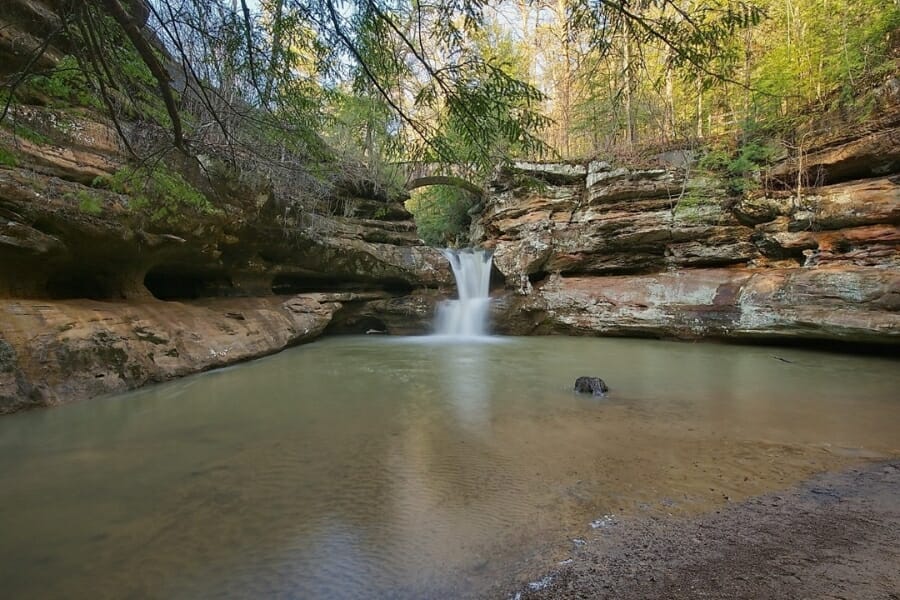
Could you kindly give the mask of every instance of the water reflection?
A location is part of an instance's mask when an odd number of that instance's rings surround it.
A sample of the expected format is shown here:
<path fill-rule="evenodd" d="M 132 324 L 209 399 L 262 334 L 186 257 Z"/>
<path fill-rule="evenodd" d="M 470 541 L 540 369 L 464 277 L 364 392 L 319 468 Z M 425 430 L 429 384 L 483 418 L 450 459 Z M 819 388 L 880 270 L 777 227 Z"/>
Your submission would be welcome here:
<path fill-rule="evenodd" d="M 487 434 L 490 428 L 491 414 L 490 402 L 491 388 L 491 381 L 487 374 L 487 363 L 491 351 L 483 344 L 455 344 L 447 347 L 444 351 L 442 368 L 440 374 L 444 396 L 449 399 L 457 423 L 467 432 L 473 434 Z"/>

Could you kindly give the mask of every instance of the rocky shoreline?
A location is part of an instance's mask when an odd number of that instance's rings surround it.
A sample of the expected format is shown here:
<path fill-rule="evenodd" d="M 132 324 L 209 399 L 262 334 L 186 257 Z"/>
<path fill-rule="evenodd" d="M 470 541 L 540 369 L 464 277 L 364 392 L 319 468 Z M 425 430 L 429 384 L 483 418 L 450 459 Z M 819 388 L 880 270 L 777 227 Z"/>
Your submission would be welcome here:
<path fill-rule="evenodd" d="M 750 598 L 850 598 L 860 600 L 896 598 L 900 590 L 900 509 L 900 462 L 892 460 L 861 465 L 844 471 L 822 474 L 794 487 L 752 498 L 697 517 L 645 516 L 599 518 L 590 536 L 573 544 L 572 555 L 555 570 L 518 589 L 496 589 L 490 596 L 526 600 L 579 598 L 654 599 L 703 598 L 717 599 Z"/>

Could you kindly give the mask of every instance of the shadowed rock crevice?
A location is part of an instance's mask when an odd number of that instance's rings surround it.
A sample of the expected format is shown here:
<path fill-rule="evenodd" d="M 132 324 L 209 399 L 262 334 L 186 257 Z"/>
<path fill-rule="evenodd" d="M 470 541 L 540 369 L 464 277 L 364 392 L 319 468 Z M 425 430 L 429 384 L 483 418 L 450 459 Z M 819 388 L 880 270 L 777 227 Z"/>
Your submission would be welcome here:
<path fill-rule="evenodd" d="M 382 320 L 371 315 L 363 314 L 359 314 L 361 307 L 346 307 L 336 313 L 332 321 L 326 329 L 324 335 L 347 335 L 370 334 L 386 334 L 389 329 L 386 323 Z"/>
<path fill-rule="evenodd" d="M 122 285 L 119 277 L 115 274 L 102 272 L 94 270 L 83 270 L 74 269 L 60 271 L 52 274 L 46 282 L 46 291 L 49 298 L 58 300 L 71 299 L 112 300 L 122 298 Z"/>
<path fill-rule="evenodd" d="M 527 274 L 528 281 L 532 284 L 536 284 L 545 280 L 550 275 L 545 271 L 538 271 L 531 273 Z"/>
<path fill-rule="evenodd" d="M 401 295 L 409 294 L 414 288 L 407 281 L 386 279 L 381 281 L 349 280 L 334 278 L 313 274 L 282 273 L 274 276 L 271 286 L 271 292 L 276 295 L 288 295 L 319 292 L 375 292 L 382 291 L 390 294 Z"/>
<path fill-rule="evenodd" d="M 423 289 L 443 298 L 453 278 L 445 258 L 418 240 L 412 216 L 403 208 L 402 198 L 342 198 L 348 210 L 333 212 L 324 198 L 310 198 L 310 205 L 287 210 L 290 199 L 273 197 L 271 192 L 238 182 L 223 182 L 218 194 L 210 194 L 208 211 L 155 206 L 158 197 L 137 198 L 92 183 L 111 176 L 126 163 L 109 123 L 89 110 L 70 111 L 29 105 L 30 122 L 57 122 L 64 117 L 77 123 L 77 139 L 24 143 L 17 164 L 0 165 L 0 336 L 9 347 L 12 366 L 0 375 L 0 413 L 61 403 L 124 390 L 269 354 L 320 336 L 343 304 L 365 307 L 357 323 L 335 332 L 376 329 L 399 333 L 427 332 L 435 303 L 417 294 Z M 166 169 L 190 179 L 188 169 L 173 161 Z M 0 130 L 0 146 L 9 140 Z"/>
<path fill-rule="evenodd" d="M 163 265 L 152 268 L 148 271 L 144 279 L 144 285 L 154 298 L 167 301 L 229 296 L 235 295 L 235 288 L 230 276 L 226 272 L 219 270 L 190 268 L 177 265 Z"/>

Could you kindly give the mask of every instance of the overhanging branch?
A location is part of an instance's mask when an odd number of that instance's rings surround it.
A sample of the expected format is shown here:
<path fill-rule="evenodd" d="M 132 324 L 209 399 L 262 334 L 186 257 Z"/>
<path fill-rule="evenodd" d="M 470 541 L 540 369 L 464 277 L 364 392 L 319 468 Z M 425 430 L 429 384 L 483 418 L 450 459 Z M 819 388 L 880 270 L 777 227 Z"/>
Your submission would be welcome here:
<path fill-rule="evenodd" d="M 158 59 L 151 45 L 142 33 L 141 29 L 132 16 L 125 11 L 118 0 L 101 0 L 101 4 L 106 12 L 119 24 L 156 80 L 169 117 L 172 123 L 173 137 L 173 143 L 179 150 L 185 150 L 185 146 L 182 123 L 170 85 L 168 73 Z"/>

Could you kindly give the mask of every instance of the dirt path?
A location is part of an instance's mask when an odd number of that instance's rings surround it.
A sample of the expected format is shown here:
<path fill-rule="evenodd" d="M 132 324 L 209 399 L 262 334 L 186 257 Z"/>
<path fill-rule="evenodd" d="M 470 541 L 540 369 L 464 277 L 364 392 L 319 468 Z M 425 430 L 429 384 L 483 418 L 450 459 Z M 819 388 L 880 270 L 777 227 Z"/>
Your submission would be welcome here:
<path fill-rule="evenodd" d="M 546 577 L 509 594 L 522 600 L 552 598 L 678 599 L 683 598 L 773 599 L 838 598 L 857 600 L 900 599 L 900 460 L 867 465 L 844 472 L 822 475 L 787 491 L 765 495 L 696 518 L 602 518 L 590 538 L 574 542 L 572 558 Z"/>

